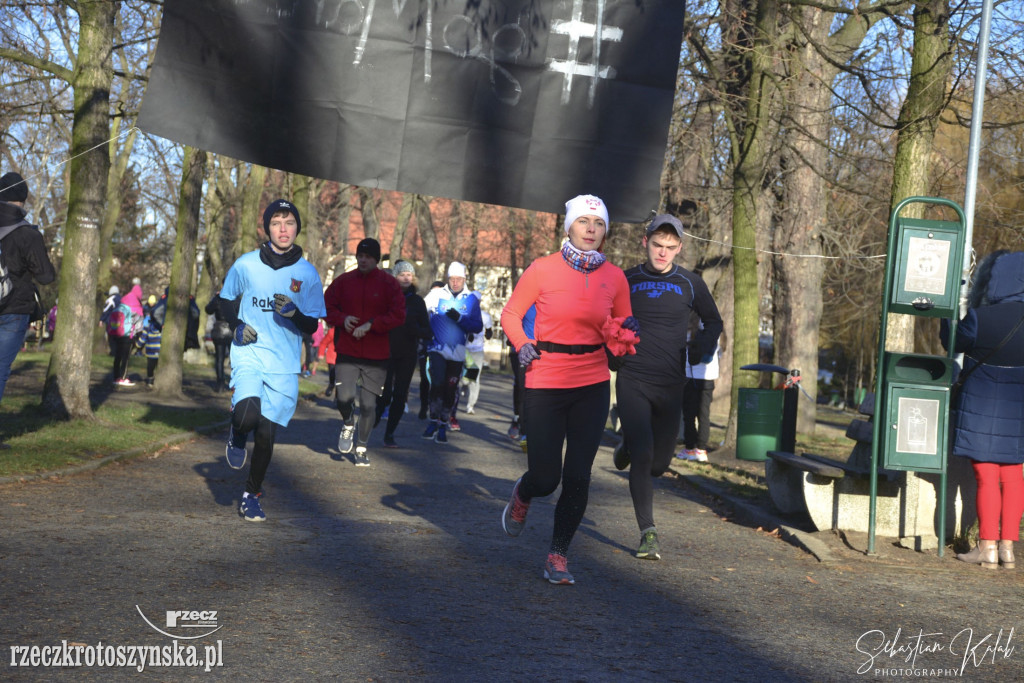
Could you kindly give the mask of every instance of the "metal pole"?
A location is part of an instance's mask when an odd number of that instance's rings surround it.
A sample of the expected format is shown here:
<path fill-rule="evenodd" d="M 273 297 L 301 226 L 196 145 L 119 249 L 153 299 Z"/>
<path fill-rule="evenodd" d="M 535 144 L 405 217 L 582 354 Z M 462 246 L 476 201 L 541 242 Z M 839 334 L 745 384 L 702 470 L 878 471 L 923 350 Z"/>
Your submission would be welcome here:
<path fill-rule="evenodd" d="M 960 318 L 966 313 L 966 301 L 972 257 L 973 229 L 975 211 L 977 182 L 984 107 L 985 87 L 987 80 L 987 62 L 993 2 L 989 0 L 984 0 L 978 43 L 975 85 L 972 108 L 966 178 L 965 197 L 963 206 L 965 217 L 965 241 L 961 289 Z"/>

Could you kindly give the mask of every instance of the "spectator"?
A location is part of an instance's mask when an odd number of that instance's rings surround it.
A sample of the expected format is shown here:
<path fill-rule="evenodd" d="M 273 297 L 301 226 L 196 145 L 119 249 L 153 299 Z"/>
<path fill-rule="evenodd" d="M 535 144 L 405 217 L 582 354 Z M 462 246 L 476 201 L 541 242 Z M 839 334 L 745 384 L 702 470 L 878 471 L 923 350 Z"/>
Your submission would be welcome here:
<path fill-rule="evenodd" d="M 24 180 L 18 173 L 9 172 L 0 177 L 0 263 L 9 278 L 7 287 L 0 291 L 0 401 L 3 395 L 12 364 L 25 339 L 30 320 L 37 306 L 38 293 L 33 281 L 47 285 L 55 279 L 56 273 L 49 259 L 43 236 L 39 228 L 27 221 L 24 207 L 29 191 Z"/>
<path fill-rule="evenodd" d="M 1024 422 L 1020 417 L 1024 409 L 1024 322 L 1024 253 L 999 250 L 985 258 L 976 271 L 968 298 L 969 309 L 956 330 L 955 352 L 964 354 L 962 371 L 956 382 L 951 415 L 953 431 L 952 454 L 971 459 L 978 486 L 976 501 L 979 524 L 979 542 L 972 551 L 956 555 L 957 559 L 991 569 L 1015 567 L 1014 542 L 1018 540 L 1024 505 Z M 943 345 L 948 348 L 950 329 L 949 321 L 942 319 L 939 336 Z"/>
<path fill-rule="evenodd" d="M 221 310 L 220 289 L 205 307 L 205 312 L 213 317 L 214 321 L 211 331 L 211 340 L 214 346 L 216 383 L 215 391 L 219 393 L 228 388 L 227 376 L 225 369 L 225 365 L 230 349 L 232 338 L 232 330 L 230 321 Z M 230 309 L 234 319 L 238 317 L 239 302 L 237 299 L 224 304 Z"/>

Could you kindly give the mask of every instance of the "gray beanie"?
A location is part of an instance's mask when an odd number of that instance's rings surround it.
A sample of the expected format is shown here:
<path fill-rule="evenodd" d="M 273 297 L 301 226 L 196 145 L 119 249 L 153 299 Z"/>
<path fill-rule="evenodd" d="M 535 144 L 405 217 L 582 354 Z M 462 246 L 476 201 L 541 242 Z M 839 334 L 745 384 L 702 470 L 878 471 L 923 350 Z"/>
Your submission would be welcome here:
<path fill-rule="evenodd" d="M 393 274 L 397 276 L 399 274 L 403 272 L 410 272 L 415 273 L 415 269 L 412 263 L 404 260 L 398 260 L 394 265 L 392 269 Z"/>

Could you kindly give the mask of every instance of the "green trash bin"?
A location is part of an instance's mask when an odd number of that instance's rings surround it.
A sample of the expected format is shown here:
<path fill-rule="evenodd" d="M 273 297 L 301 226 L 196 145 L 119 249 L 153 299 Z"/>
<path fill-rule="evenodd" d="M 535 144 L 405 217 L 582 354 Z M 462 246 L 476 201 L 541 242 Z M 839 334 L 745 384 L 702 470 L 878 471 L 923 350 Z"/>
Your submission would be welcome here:
<path fill-rule="evenodd" d="M 754 461 L 767 461 L 767 451 L 778 449 L 781 435 L 784 391 L 767 389 L 739 388 L 739 408 L 737 416 L 737 440 L 736 457 L 743 460 Z"/>

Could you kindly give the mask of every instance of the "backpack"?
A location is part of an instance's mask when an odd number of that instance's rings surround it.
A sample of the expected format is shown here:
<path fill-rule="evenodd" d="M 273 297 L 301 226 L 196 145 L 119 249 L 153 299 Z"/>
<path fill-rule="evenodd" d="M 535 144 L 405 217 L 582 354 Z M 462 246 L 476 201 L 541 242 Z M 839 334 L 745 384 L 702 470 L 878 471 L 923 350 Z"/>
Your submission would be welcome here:
<path fill-rule="evenodd" d="M 14 288 L 14 283 L 11 277 L 3 256 L 2 247 L 0 247 L 0 306 L 5 304 Z"/>
<path fill-rule="evenodd" d="M 106 329 L 108 334 L 117 337 L 135 337 L 141 330 L 142 319 L 130 309 L 128 305 L 123 303 L 118 303 L 115 307 L 109 314 L 106 321 Z"/>
<path fill-rule="evenodd" d="M 0 306 L 4 305 L 8 300 L 14 288 L 14 283 L 3 255 L 2 244 L 2 239 L 22 225 L 30 225 L 23 220 L 15 224 L 6 227 L 0 230 Z"/>

